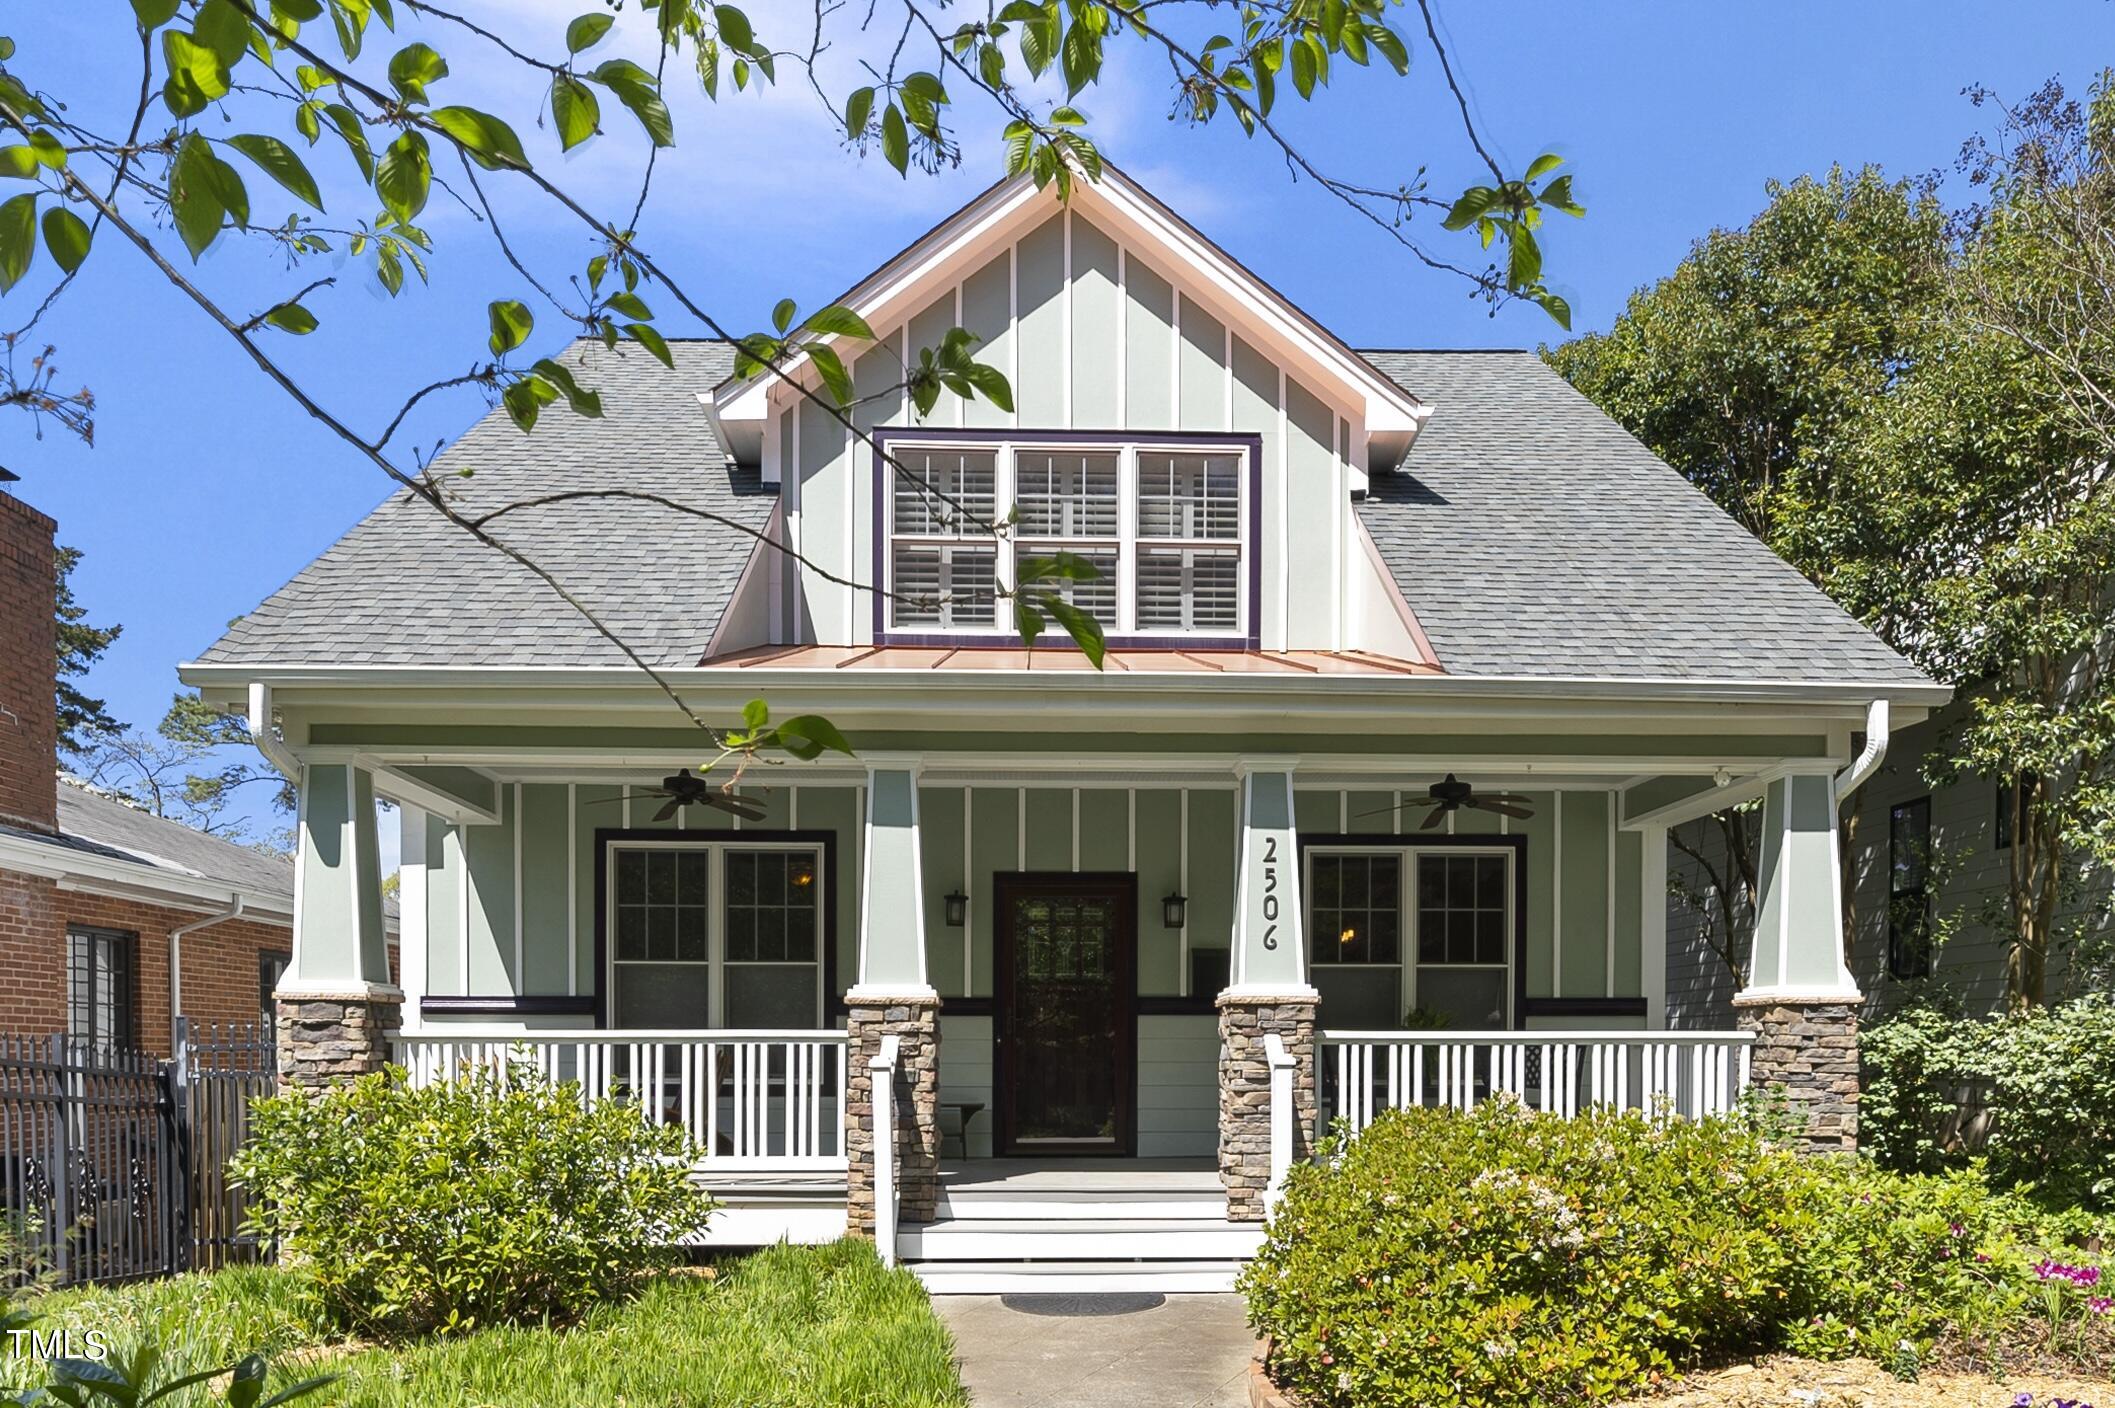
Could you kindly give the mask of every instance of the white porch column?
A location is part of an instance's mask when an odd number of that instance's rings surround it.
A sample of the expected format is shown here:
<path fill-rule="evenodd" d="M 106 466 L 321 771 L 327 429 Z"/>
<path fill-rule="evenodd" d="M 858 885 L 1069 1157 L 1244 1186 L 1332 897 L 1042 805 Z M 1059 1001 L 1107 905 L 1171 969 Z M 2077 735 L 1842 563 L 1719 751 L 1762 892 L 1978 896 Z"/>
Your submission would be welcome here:
<path fill-rule="evenodd" d="M 1799 773 L 1771 781 L 1766 796 L 1758 871 L 1759 895 L 1748 985 L 1734 1000 L 1743 1027 L 1758 1033 L 1752 1068 L 1756 1083 L 1781 1085 L 1805 1119 L 1807 1144 L 1817 1149 L 1856 1148 L 1858 1095 L 1857 1014 L 1862 997 L 1845 961 L 1835 779 L 1827 773 Z"/>
<path fill-rule="evenodd" d="M 876 1227 L 873 1062 L 888 1036 L 897 1038 L 893 1101 L 895 1189 L 903 1221 L 931 1221 L 937 1201 L 939 999 L 927 976 L 916 762 L 870 758 L 863 829 L 857 976 L 848 993 L 848 1088 L 845 1104 L 845 1145 L 848 1156 L 848 1229 L 855 1235 L 873 1235 Z"/>
<path fill-rule="evenodd" d="M 381 1068 L 389 1059 L 389 1038 L 397 1027 L 403 995 L 390 976 L 381 896 L 373 778 L 369 770 L 352 763 L 307 763 L 300 771 L 295 913 L 291 963 L 277 990 L 280 1080 L 285 1084 L 310 1086 L 327 1084 Z"/>
<path fill-rule="evenodd" d="M 1233 1221 L 1263 1219 L 1272 1176 L 1272 1037 L 1277 1037 L 1292 1065 L 1290 1082 L 1292 1149 L 1278 1152 L 1284 1162 L 1305 1157 L 1316 1122 L 1315 1024 L 1318 995 L 1307 979 L 1300 861 L 1295 824 L 1292 759 L 1251 759 L 1240 767 L 1239 849 L 1229 985 L 1217 998 L 1222 1042 L 1220 1082 L 1219 1163 Z"/>

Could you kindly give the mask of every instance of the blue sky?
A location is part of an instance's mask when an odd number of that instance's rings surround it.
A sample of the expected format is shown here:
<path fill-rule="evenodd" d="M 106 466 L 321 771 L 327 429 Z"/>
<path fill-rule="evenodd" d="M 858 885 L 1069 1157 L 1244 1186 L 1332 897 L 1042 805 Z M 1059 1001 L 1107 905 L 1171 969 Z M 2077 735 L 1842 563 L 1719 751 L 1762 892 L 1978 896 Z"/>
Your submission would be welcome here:
<path fill-rule="evenodd" d="M 1983 120 L 1960 93 L 1977 82 L 2018 98 L 2054 74 L 2080 90 L 2115 53 L 2115 2 L 2059 0 L 2005 7 L 1951 3 L 1721 5 L 1455 0 L 1440 11 L 1485 134 L 1512 170 L 1550 149 L 1569 158 L 1588 219 L 1556 221 L 1545 242 L 1551 283 L 1570 298 L 1579 330 L 1607 327 L 1631 289 L 1668 271 L 1700 232 L 1751 218 L 1769 180 L 1873 161 L 1898 174 L 1944 169 Z M 121 718 L 151 727 L 175 686 L 174 668 L 293 574 L 385 494 L 385 481 L 296 408 L 134 254 L 108 239 L 36 337 L 57 343 L 64 382 L 92 386 L 99 399 L 96 448 L 0 417 L 0 462 L 24 477 L 14 491 L 61 520 L 61 540 L 86 551 L 74 588 L 97 622 L 122 622 L 125 634 L 87 683 Z M 909 180 L 841 149 L 812 95 L 792 86 L 706 106 L 688 80 L 672 80 L 680 145 L 660 169 L 643 239 L 731 327 L 760 328 L 782 294 L 811 308 L 849 284 L 999 174 L 995 120 L 965 104 L 963 169 Z M 1356 346 L 1530 346 L 1559 334 L 1538 309 L 1517 306 L 1491 318 L 1456 281 L 1429 272 L 1229 124 L 1199 131 L 1167 120 L 1166 76 L 1133 47 L 1109 89 L 1082 98 L 1108 154 L 1252 268 Z M 412 387 L 463 370 L 482 354 L 485 301 L 526 292 L 467 217 L 438 198 L 426 222 L 438 241 L 432 286 L 388 300 L 356 266 L 287 272 L 258 250 L 225 240 L 198 271 L 203 283 L 254 312 L 326 272 L 341 282 L 310 300 L 322 329 L 281 349 L 305 383 L 358 426 L 378 424 Z M 1479 177 L 1420 33 L 1410 79 L 1349 72 L 1315 109 L 1287 114 L 1285 125 L 1324 169 L 1391 186 L 1426 164 L 1436 193 Z M 104 115 L 137 78 L 127 6 L 104 0 L 9 16 L 18 70 Z M 450 34 L 432 42 L 459 62 L 442 100 L 477 102 L 513 119 L 560 182 L 600 208 L 616 209 L 641 150 L 625 117 L 568 159 L 526 129 L 538 92 L 520 71 L 463 60 L 468 43 Z M 503 196 L 500 217 L 531 257 L 577 269 L 588 251 L 576 226 Z M 556 34 L 593 0 L 480 0 L 466 5 L 517 34 Z M 433 405 L 414 420 L 411 442 L 429 448 L 483 412 L 475 395 Z M 320 148 L 316 162 L 333 215 L 366 214 L 337 154 Z M 0 306 L 10 328 L 48 285 L 48 261 Z M 756 0 L 750 11 L 768 38 L 776 5 Z M 563 334 L 552 314 L 538 332 L 545 351 Z M 860 45 L 847 39 L 835 57 L 848 68 Z M 605 45 L 624 49 L 629 19 Z"/>

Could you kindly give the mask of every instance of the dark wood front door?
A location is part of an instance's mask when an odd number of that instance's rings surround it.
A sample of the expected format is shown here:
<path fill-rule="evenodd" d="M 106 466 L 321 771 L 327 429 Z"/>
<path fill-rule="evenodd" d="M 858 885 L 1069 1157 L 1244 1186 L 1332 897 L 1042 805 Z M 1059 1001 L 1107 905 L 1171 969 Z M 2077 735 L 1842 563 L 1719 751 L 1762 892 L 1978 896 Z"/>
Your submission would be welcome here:
<path fill-rule="evenodd" d="M 995 1122 L 998 1154 L 1128 1155 L 1133 1149 L 1136 880 L 1131 874 L 1008 874 L 996 876 L 994 1047 Z"/>

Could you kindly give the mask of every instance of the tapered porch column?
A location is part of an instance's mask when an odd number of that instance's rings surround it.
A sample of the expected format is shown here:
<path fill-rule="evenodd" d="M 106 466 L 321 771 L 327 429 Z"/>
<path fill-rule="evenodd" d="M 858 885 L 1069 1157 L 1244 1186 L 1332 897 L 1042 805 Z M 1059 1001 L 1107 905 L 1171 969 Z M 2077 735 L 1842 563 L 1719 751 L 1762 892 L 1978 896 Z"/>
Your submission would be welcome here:
<path fill-rule="evenodd" d="M 899 1038 L 894 1084 L 895 1178 L 902 1221 L 931 1221 L 937 1201 L 939 997 L 927 978 L 916 766 L 877 763 L 868 772 L 862 861 L 857 981 L 847 993 L 849 1064 L 845 1135 L 848 1164 L 848 1231 L 870 1237 L 875 1225 L 874 1074 L 869 1065 L 889 1034 Z"/>
<path fill-rule="evenodd" d="M 299 782 L 295 921 L 290 964 L 275 993 L 280 1083 L 304 1088 L 326 1085 L 380 1069 L 390 1058 L 389 1041 L 399 1025 L 403 993 L 392 981 L 384 926 L 372 773 L 354 764 L 316 763 L 304 765 Z"/>
<path fill-rule="evenodd" d="M 1278 1035 L 1293 1065 L 1292 1159 L 1304 1159 L 1316 1119 L 1315 1029 L 1318 992 L 1308 983 L 1298 849 L 1294 818 L 1293 763 L 1291 759 L 1256 759 L 1240 768 L 1239 849 L 1229 985 L 1217 998 L 1221 1035 L 1219 1163 L 1232 1221 L 1262 1221 L 1271 1167 L 1271 1075 L 1267 1038 Z"/>
<path fill-rule="evenodd" d="M 1857 1016 L 1862 997 L 1844 958 L 1835 778 L 1825 773 L 1793 775 L 1771 782 L 1766 795 L 1758 874 L 1759 894 L 1749 985 L 1733 999 L 1743 1028 L 1758 1033 L 1750 1070 L 1756 1084 L 1783 1086 L 1812 1150 L 1856 1149 L 1859 1087 Z"/>

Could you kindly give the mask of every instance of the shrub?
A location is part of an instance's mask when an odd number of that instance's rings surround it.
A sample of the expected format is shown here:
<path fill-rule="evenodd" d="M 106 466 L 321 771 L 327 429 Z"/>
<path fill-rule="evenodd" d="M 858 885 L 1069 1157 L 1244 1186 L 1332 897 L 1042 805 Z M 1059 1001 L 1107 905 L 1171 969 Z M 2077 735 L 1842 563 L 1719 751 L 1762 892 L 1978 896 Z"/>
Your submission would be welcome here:
<path fill-rule="evenodd" d="M 1981 1150 L 1991 1179 L 2001 1186 L 2029 1188 L 2043 1203 L 2115 1210 L 2115 1016 L 2115 1000 L 2097 994 L 2023 1016 L 1968 1020 L 1925 1008 L 1905 1010 L 1868 1029 L 1860 1041 L 1865 1078 L 1861 1104 L 1861 1142 L 1883 1166 L 1904 1171 L 1965 1167 L 1977 1151 L 1944 1137 L 1959 1085 L 1983 1083 L 1990 1108 Z"/>
<path fill-rule="evenodd" d="M 1940 1341 L 1992 1344 L 2040 1302 L 2027 1239 L 2038 1224 L 2033 1208 L 1990 1189 L 1973 1170 L 1930 1179 L 1893 1174 L 1858 1159 L 1794 1155 L 1744 1118 L 1656 1125 L 1636 1114 L 1597 1113 L 1572 1120 L 1528 1113 L 1512 1101 L 1493 1101 L 1470 1113 L 1422 1108 L 1388 1114 L 1357 1139 L 1331 1141 L 1320 1162 L 1293 1171 L 1262 1251 L 1241 1280 L 1253 1325 L 1271 1336 L 1273 1374 L 1312 1404 L 1378 1408 L 1461 1402 L 1500 1408 L 1553 1408 L 1609 1402 L 1701 1358 L 1785 1349 L 1825 1358 L 1864 1352 L 1911 1374 Z"/>
<path fill-rule="evenodd" d="M 346 1328 L 379 1336 L 461 1332 L 496 1323 L 570 1322 L 601 1298 L 621 1294 L 680 1255 L 679 1244 L 703 1230 L 713 1203 L 690 1175 L 695 1152 L 681 1128 L 643 1122 L 635 1106 L 583 1102 L 575 1085 L 552 1085 L 526 1069 L 413 1089 L 395 1069 L 320 1093 L 294 1092 L 253 1104 L 251 1139 L 232 1169 L 256 1197 L 255 1227 L 308 1272 L 328 1312 Z"/>

